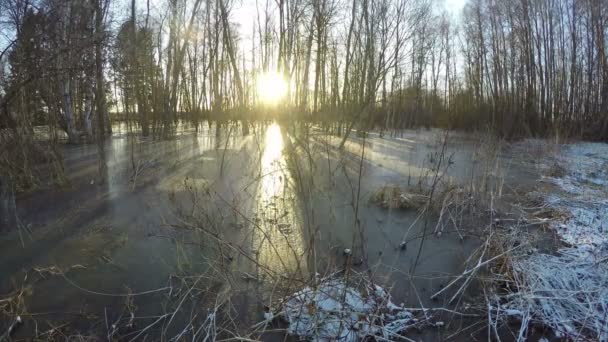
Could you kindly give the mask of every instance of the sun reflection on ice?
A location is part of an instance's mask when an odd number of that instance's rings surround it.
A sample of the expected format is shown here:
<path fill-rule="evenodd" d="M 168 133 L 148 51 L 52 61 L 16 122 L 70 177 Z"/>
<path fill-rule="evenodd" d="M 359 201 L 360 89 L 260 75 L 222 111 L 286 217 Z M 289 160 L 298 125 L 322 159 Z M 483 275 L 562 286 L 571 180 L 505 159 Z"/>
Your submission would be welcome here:
<path fill-rule="evenodd" d="M 262 193 L 262 200 L 266 201 L 276 196 L 280 195 L 282 191 L 284 162 L 283 153 L 284 144 L 280 127 L 275 123 L 267 128 L 264 145 L 264 151 L 261 159 L 262 185 L 261 189 Z"/>
<path fill-rule="evenodd" d="M 300 220 L 298 219 L 295 194 L 289 185 L 290 178 L 284 153 L 284 141 L 280 126 L 275 123 L 268 127 L 265 134 L 264 149 L 260 161 L 260 167 L 261 177 L 257 210 L 257 227 L 254 232 L 253 247 L 258 253 L 258 262 L 266 268 L 279 274 L 290 275 L 302 274 L 306 263 L 300 227 Z"/>

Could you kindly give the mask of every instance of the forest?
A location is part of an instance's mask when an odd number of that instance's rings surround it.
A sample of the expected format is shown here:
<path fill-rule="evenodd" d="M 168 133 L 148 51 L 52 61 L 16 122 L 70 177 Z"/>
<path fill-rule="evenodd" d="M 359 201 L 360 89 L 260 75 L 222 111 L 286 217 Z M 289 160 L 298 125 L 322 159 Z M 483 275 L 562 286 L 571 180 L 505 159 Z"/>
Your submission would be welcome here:
<path fill-rule="evenodd" d="M 178 119 L 195 123 L 260 117 L 262 111 L 256 87 L 260 75 L 271 72 L 281 76 L 288 88 L 280 107 L 297 120 L 338 123 L 348 126 L 352 121 L 365 130 L 438 126 L 462 129 L 489 128 L 503 136 L 560 134 L 605 139 L 608 133 L 608 66 L 606 48 L 606 4 L 601 1 L 531 1 L 499 2 L 470 0 L 457 18 L 431 0 L 359 1 L 268 1 L 256 4 L 251 27 L 243 27 L 232 13 L 239 2 L 227 1 L 84 1 L 5 0 L 2 9 L 4 40 L 2 55 L 2 128 L 47 125 L 66 133 L 71 143 L 93 138 L 95 129 L 102 121 L 127 120 L 136 122 L 143 135 L 161 136 Z"/>
<path fill-rule="evenodd" d="M 0 0 L 0 340 L 120 340 L 267 341 L 290 340 L 331 341 L 540 340 L 604 341 L 608 336 L 608 324 L 603 316 L 608 308 L 608 107 L 608 1 L 597 0 Z"/>

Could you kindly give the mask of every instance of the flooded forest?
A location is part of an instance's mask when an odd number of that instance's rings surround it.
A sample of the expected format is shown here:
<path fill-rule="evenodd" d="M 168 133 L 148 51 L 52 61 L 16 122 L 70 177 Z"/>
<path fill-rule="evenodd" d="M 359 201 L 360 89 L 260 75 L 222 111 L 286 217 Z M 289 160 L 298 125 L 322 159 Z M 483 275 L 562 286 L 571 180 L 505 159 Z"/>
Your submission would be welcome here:
<path fill-rule="evenodd" d="M 608 0 L 0 0 L 0 341 L 168 341 L 608 341 Z"/>

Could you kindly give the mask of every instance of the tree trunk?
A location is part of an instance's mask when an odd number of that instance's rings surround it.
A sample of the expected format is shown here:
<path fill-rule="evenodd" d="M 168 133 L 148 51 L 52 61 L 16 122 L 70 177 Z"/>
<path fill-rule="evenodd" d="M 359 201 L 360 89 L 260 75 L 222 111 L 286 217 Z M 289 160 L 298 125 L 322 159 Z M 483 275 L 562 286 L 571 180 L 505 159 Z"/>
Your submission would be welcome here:
<path fill-rule="evenodd" d="M 105 130 L 106 126 L 105 122 L 106 116 L 106 109 L 103 72 L 103 32 L 103 11 L 102 0 L 96 0 L 95 29 L 96 34 L 95 49 L 96 81 L 96 96 L 97 130 L 98 164 L 99 181 L 102 183 L 105 182 L 107 175 L 107 169 L 105 151 Z"/>
<path fill-rule="evenodd" d="M 92 80 L 88 79 L 87 82 L 85 92 L 84 117 L 84 124 L 87 136 L 92 139 L 94 139 L 93 121 L 94 117 L 93 104 L 94 91 L 93 87 Z"/>
<path fill-rule="evenodd" d="M 68 142 L 74 144 L 79 142 L 79 135 L 77 131 L 75 126 L 73 109 L 72 104 L 72 98 L 70 90 L 70 83 L 69 76 L 66 76 L 67 79 L 62 82 L 63 110 L 64 117 L 66 125 L 66 131 L 68 135 Z"/>
<path fill-rule="evenodd" d="M 15 198 L 14 185 L 10 177 L 6 176 L 0 176 L 0 232 L 7 231 L 15 228 L 18 222 L 17 215 Z"/>

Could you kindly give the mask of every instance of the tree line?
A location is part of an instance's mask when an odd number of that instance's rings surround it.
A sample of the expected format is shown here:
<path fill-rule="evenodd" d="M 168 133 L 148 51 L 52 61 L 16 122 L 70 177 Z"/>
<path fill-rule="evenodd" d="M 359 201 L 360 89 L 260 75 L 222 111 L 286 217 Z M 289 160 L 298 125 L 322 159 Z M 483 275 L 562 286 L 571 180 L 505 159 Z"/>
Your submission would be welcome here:
<path fill-rule="evenodd" d="M 195 123 L 233 119 L 254 120 L 267 111 L 255 96 L 258 75 L 272 70 L 282 75 L 289 86 L 288 96 L 280 110 L 297 120 L 322 121 L 338 124 L 340 133 L 355 125 L 365 129 L 397 129 L 436 125 L 458 128 L 489 128 L 502 135 L 562 133 L 598 138 L 608 137 L 608 58 L 606 54 L 608 3 L 598 0 L 469 0 L 459 17 L 440 10 L 441 3 L 429 0 L 256 0 L 253 27 L 243 27 L 234 13 L 240 2 L 230 0 L 107 0 L 5 0 L 2 6 L 2 27 L 13 36 L 2 53 L 1 98 L 2 112 L 1 127 L 26 129 L 40 124 L 66 132 L 69 141 L 75 143 L 111 132 L 111 120 L 119 117 L 136 123 L 143 136 L 165 137 L 179 119 Z"/>
<path fill-rule="evenodd" d="M 546 0 L 492 1 L 472 0 L 464 13 L 463 35 L 464 39 L 463 56 L 465 60 L 464 91 L 468 91 L 473 99 L 477 112 L 487 115 L 486 120 L 506 134 L 524 128 L 527 134 L 554 132 L 604 140 L 608 138 L 608 58 L 606 48 L 608 41 L 608 2 L 599 0 Z"/>
<path fill-rule="evenodd" d="M 468 0 L 461 14 L 447 13 L 438 0 L 5 0 L 0 2 L 0 214 L 4 224 L 14 220 L 14 192 L 35 187 L 41 172 L 55 182 L 64 182 L 61 143 L 97 143 L 100 176 L 105 173 L 104 139 L 111 134 L 112 122 L 123 120 L 140 135 L 160 139 L 171 136 L 179 122 L 190 122 L 197 128 L 204 123 L 238 121 L 243 133 L 248 134 L 250 121 L 278 116 L 307 124 L 320 124 L 343 137 L 343 144 L 352 129 L 390 131 L 431 125 L 457 129 L 485 129 L 504 137 L 561 135 L 606 140 L 608 136 L 608 2 L 600 0 Z M 279 73 L 288 86 L 286 98 L 277 106 L 270 107 L 259 100 L 257 88 L 259 76 L 269 72 Z M 249 4 L 251 25 L 244 24 L 238 8 Z"/>

